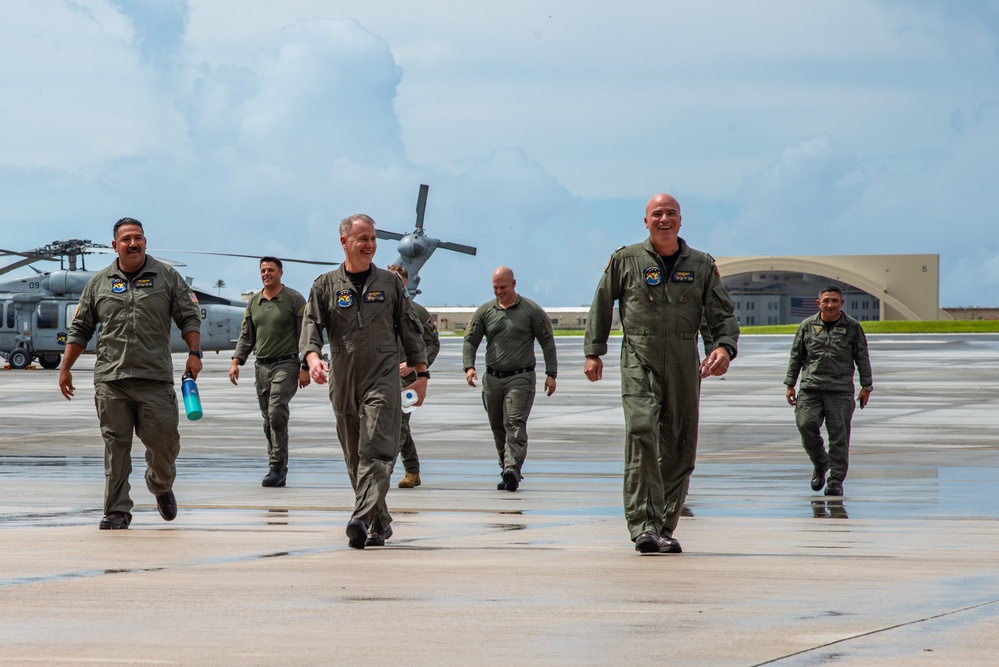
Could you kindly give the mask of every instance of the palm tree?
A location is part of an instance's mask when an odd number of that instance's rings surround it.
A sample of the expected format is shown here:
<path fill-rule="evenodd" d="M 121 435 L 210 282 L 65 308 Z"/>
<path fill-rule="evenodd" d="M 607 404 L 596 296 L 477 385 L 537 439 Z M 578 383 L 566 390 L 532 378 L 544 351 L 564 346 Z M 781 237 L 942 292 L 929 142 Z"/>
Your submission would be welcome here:
<path fill-rule="evenodd" d="M 215 287 L 219 289 L 218 290 L 219 296 L 222 288 L 226 287 L 226 282 L 222 279 L 218 279 L 215 284 Z"/>

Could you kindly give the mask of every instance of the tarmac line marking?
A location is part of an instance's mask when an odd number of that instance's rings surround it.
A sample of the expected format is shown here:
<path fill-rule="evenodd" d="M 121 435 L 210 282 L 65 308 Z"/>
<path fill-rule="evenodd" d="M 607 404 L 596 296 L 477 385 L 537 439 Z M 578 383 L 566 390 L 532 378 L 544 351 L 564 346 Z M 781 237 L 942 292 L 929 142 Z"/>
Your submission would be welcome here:
<path fill-rule="evenodd" d="M 934 620 L 999 603 L 999 599 L 979 603 L 974 605 L 944 612 L 934 615 L 913 620 L 858 634 L 809 648 L 753 665 L 750 667 L 760 667 L 777 663 L 783 660 L 826 648 L 838 644 L 912 625 Z"/>

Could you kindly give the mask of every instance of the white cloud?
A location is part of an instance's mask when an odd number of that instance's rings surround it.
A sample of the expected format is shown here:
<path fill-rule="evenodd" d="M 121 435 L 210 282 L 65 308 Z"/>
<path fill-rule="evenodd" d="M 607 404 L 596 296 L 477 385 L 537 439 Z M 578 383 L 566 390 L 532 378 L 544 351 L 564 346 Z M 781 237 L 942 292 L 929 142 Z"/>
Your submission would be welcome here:
<path fill-rule="evenodd" d="M 691 245 L 716 254 L 939 252 L 943 260 L 942 303 L 996 302 L 994 192 L 999 99 L 998 12 L 994 4 L 867 2 L 720 1 L 709 6 L 645 1 L 611 6 L 591 0 L 514 0 L 500 4 L 388 1 L 348 7 L 323 0 L 204 0 L 128 3 L 123 0 L 40 0 L 11 4 L 0 27 L 0 70 L 6 89 L 0 104 L 0 222 L 6 247 L 29 248 L 66 236 L 107 240 L 113 220 L 125 214 L 144 219 L 157 246 L 339 259 L 336 224 L 346 214 L 366 210 L 387 230 L 410 230 L 419 183 L 431 184 L 426 229 L 437 237 L 481 248 L 475 259 L 439 251 L 423 273 L 426 300 L 475 304 L 489 297 L 489 273 L 498 263 L 515 265 L 519 288 L 553 306 L 586 302 L 611 249 L 643 238 L 642 209 L 651 193 L 671 190 L 684 206 L 684 233 Z M 257 284 L 253 262 L 191 258 L 187 272 L 208 284 L 221 277 L 235 290 Z M 318 269 L 286 271 L 304 290 Z M 383 242 L 378 259 L 387 264 L 395 248 Z"/>

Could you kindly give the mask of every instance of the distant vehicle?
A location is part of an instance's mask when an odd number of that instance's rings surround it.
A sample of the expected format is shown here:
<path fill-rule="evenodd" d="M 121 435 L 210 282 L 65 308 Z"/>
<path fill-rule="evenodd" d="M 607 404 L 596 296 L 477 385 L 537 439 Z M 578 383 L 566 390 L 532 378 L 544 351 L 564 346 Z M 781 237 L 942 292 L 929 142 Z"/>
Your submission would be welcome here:
<path fill-rule="evenodd" d="M 419 285 L 420 280 L 419 271 L 437 248 L 454 251 L 475 256 L 477 251 L 475 247 L 443 241 L 427 236 L 424 230 L 424 218 L 429 186 L 421 183 L 416 209 L 416 226 L 414 230 L 405 234 L 376 229 L 376 236 L 381 239 L 398 240 L 398 257 L 393 263 L 405 267 L 408 273 L 407 291 L 412 295 L 420 294 Z"/>
<path fill-rule="evenodd" d="M 43 368 L 53 369 L 58 367 L 65 348 L 70 324 L 74 316 L 81 293 L 95 272 L 86 270 L 84 257 L 89 254 L 114 253 L 109 246 L 92 243 L 88 240 L 68 239 L 25 252 L 0 249 L 0 254 L 21 258 L 0 269 L 0 276 L 27 265 L 43 261 L 60 261 L 60 270 L 48 272 L 35 271 L 34 275 L 0 280 L 0 353 L 14 370 L 27 368 L 36 357 Z M 201 346 L 204 351 L 226 351 L 234 349 L 239 335 L 246 302 L 214 295 L 192 287 L 198 299 L 201 313 Z M 174 325 L 172 333 L 172 351 L 181 353 L 189 349 L 181 337 L 179 329 Z M 193 251 L 166 251 L 255 258 L 259 256 Z M 319 262 L 281 258 L 286 261 L 335 266 L 336 262 Z M 92 353 L 96 347 L 96 335 L 85 349 Z"/>

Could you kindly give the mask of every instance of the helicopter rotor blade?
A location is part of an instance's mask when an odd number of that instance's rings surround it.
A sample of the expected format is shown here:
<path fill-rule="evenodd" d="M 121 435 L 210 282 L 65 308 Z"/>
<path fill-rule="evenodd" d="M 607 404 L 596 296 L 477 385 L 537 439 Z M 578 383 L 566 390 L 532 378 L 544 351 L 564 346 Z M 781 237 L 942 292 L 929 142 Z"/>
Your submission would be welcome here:
<path fill-rule="evenodd" d="M 31 264 L 40 260 L 44 260 L 57 261 L 53 258 L 43 256 L 37 257 L 30 256 L 26 258 L 0 268 L 0 275 L 8 273 L 12 271 Z M 20 255 L 23 253 L 11 253 L 14 254 Z"/>
<path fill-rule="evenodd" d="M 416 209 L 417 216 L 416 223 L 416 229 L 423 230 L 425 212 L 428 194 L 429 185 L 425 184 L 421 184 L 420 187 Z"/>
<path fill-rule="evenodd" d="M 260 259 L 261 255 L 216 252 L 205 251 L 179 250 L 160 249 L 151 252 L 197 254 L 246 258 L 256 259 Z M 316 265 L 331 266 L 339 265 L 339 262 L 333 262 L 277 257 L 283 262 L 287 262 Z"/>
<path fill-rule="evenodd" d="M 378 229 L 376 229 L 376 237 L 380 239 L 389 240 L 399 240 L 403 239 L 405 235 L 399 233 Z"/>
<path fill-rule="evenodd" d="M 477 248 L 471 246 L 449 242 L 440 242 L 437 247 L 444 249 L 475 256 L 477 252 Z"/>
<path fill-rule="evenodd" d="M 34 260 L 55 260 L 54 256 L 36 253 L 14 251 L 0 248 L 0 255 L 14 255 L 27 258 L 31 258 Z"/>

